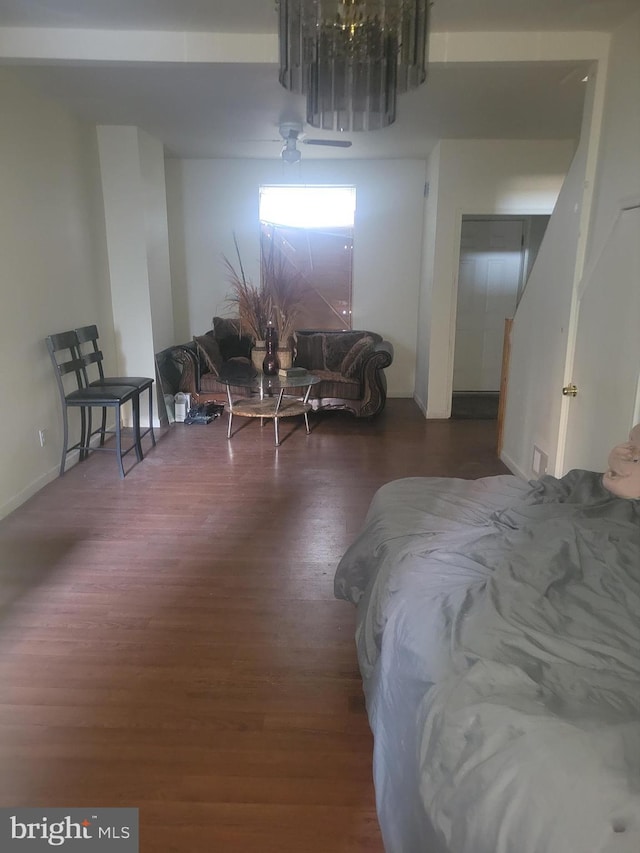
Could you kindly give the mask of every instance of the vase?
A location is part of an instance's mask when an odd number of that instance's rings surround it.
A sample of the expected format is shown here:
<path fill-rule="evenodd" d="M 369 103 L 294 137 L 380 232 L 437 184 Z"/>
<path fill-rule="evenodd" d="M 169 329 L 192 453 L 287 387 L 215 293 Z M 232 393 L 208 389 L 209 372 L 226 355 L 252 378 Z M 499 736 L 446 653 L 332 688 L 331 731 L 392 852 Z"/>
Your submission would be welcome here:
<path fill-rule="evenodd" d="M 291 368 L 293 363 L 293 357 L 291 349 L 286 349 L 278 348 L 277 353 L 280 368 L 285 369 Z"/>
<path fill-rule="evenodd" d="M 253 366 L 259 371 L 262 370 L 263 361 L 266 354 L 266 342 L 263 340 L 257 340 L 255 343 L 251 351 L 251 358 Z"/>

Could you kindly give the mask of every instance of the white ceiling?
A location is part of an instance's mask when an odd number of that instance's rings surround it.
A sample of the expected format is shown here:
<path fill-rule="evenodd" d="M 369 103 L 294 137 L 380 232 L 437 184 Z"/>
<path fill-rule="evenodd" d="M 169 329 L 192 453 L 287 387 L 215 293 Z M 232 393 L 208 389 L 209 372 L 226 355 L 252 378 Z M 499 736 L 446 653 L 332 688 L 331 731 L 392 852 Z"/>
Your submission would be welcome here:
<path fill-rule="evenodd" d="M 300 120 L 304 115 L 304 99 L 285 91 L 277 81 L 277 65 L 259 62 L 151 62 L 107 61 L 98 56 L 64 61 L 22 57 L 16 71 L 30 84 L 84 118 L 101 124 L 136 124 L 164 142 L 169 156 L 200 157 L 279 157 L 278 126 L 282 120 Z M 575 60 L 563 62 L 439 62 L 431 64 L 426 85 L 399 98 L 397 123 L 383 130 L 350 135 L 352 149 L 303 148 L 303 157 L 425 157 L 438 138 L 576 138 L 579 132 L 587 62 Z M 275 34 L 278 25 L 274 0 L 25 0 L 0 0 L 0 35 L 8 45 L 15 34 L 2 28 L 21 27 L 63 30 L 91 29 L 223 33 Z M 432 32 L 446 33 L 482 31 L 610 31 L 638 8 L 638 0 L 436 0 L 432 12 Z M 308 136 L 329 137 L 333 134 L 307 128 Z"/>
<path fill-rule="evenodd" d="M 275 0 L 157 0 L 0 0 L 0 25 L 5 26 L 126 29 L 266 33 L 276 31 Z M 516 31 L 609 30 L 637 9 L 637 0 L 435 0 L 432 9 L 432 27 L 435 31 L 452 32 L 482 30 Z"/>

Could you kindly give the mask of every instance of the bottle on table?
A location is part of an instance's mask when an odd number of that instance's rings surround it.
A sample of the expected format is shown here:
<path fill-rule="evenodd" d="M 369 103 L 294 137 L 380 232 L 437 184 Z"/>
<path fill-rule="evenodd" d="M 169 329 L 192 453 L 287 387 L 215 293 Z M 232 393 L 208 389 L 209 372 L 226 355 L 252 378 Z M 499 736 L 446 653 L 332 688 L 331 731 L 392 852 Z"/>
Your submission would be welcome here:
<path fill-rule="evenodd" d="M 265 338 L 266 354 L 263 363 L 263 373 L 269 376 L 278 375 L 279 363 L 277 352 L 278 343 L 277 332 L 274 326 L 270 324 L 267 328 Z"/>

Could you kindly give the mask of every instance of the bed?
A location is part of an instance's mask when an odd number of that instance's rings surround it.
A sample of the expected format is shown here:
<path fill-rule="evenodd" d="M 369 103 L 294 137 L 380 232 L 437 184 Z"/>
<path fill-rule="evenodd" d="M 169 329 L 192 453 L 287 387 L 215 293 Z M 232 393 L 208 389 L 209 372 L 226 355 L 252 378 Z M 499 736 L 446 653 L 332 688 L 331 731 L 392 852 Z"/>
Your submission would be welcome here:
<path fill-rule="evenodd" d="M 386 853 L 640 853 L 640 501 L 616 497 L 603 486 L 601 473 L 573 470 L 560 480 L 549 476 L 530 483 L 509 475 L 471 481 L 445 478 L 409 478 L 387 483 L 375 494 L 362 531 L 340 561 L 335 578 L 335 594 L 357 605 L 356 645 L 374 743 L 373 768 L 378 815 Z"/>

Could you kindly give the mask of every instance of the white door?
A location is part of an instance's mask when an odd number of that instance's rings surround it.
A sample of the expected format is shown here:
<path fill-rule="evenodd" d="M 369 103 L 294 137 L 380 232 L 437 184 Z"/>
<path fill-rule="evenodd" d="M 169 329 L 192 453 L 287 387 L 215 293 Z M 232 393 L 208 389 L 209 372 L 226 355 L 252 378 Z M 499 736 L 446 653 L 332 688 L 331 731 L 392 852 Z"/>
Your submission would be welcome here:
<path fill-rule="evenodd" d="M 563 472 L 576 468 L 605 471 L 609 452 L 614 445 L 626 441 L 630 427 L 640 419 L 640 207 L 620 211 L 600 255 L 591 268 L 586 270 L 579 298 L 577 326 L 571 382 L 577 387 L 577 396 L 565 400 L 566 430 L 564 444 L 564 457 L 560 466 Z M 559 447 L 563 445 L 562 433 Z"/>
<path fill-rule="evenodd" d="M 514 316 L 522 274 L 523 264 L 524 221 L 520 219 L 473 219 L 464 217 L 462 225 L 457 304 L 453 381 L 453 391 L 500 391 L 500 382 L 505 318 Z"/>

